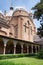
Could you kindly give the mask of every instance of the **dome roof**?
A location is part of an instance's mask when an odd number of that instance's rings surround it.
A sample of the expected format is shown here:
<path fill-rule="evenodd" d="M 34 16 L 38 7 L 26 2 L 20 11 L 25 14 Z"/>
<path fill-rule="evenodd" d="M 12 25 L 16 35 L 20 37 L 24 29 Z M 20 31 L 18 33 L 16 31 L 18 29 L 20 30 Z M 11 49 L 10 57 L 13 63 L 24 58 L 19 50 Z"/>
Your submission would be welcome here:
<path fill-rule="evenodd" d="M 18 15 L 25 16 L 29 16 L 29 13 L 25 10 L 27 9 L 23 8 L 19 7 L 20 8 L 16 7 L 13 13 L 13 16 L 20 16 Z"/>
<path fill-rule="evenodd" d="M 27 8 L 21 7 L 16 7 L 15 10 L 15 12 L 19 10 L 19 11 L 23 11 L 28 13 L 26 9 Z"/>
<path fill-rule="evenodd" d="M 15 10 L 22 10 L 26 11 L 26 8 L 22 7 L 15 7 Z"/>

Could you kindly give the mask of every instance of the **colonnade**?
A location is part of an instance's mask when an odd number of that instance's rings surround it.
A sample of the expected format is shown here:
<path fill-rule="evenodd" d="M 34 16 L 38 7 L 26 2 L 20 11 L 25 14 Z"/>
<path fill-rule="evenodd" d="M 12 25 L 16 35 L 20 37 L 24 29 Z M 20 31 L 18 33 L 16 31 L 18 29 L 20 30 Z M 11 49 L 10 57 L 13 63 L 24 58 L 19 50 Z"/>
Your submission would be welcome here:
<path fill-rule="evenodd" d="M 13 40 L 13 44 L 12 42 L 13 46 L 13 50 L 12 48 L 13 52 L 14 53 L 11 52 L 10 55 L 11 53 L 14 54 L 19 53 L 23 54 L 24 53 L 30 54 L 28 53 L 37 53 L 40 49 L 40 45 L 39 45 L 35 43 L 36 44 L 32 43 L 29 43 L 20 41 L 18 42 L 17 40 Z M 6 49 L 7 43 L 9 39 L 3 39 L 4 46 L 3 51 L 4 56 L 6 53 Z M 18 48 L 17 46 L 18 43 Z M 11 49 L 9 50 L 11 51 Z M 9 44 L 9 43 L 8 42 L 8 44 Z"/>

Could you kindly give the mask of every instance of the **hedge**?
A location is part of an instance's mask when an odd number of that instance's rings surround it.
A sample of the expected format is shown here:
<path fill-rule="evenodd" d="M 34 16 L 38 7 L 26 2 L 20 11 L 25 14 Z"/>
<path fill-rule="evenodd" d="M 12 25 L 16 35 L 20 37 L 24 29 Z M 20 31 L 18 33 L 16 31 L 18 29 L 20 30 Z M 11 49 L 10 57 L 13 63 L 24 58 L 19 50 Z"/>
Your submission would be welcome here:
<path fill-rule="evenodd" d="M 35 56 L 37 55 L 35 54 L 8 54 L 4 55 L 0 55 L 0 61 L 2 59 L 6 59 L 15 58 L 24 57 Z"/>
<path fill-rule="evenodd" d="M 37 56 L 38 58 L 43 59 L 43 49 L 42 49 L 38 52 Z"/>

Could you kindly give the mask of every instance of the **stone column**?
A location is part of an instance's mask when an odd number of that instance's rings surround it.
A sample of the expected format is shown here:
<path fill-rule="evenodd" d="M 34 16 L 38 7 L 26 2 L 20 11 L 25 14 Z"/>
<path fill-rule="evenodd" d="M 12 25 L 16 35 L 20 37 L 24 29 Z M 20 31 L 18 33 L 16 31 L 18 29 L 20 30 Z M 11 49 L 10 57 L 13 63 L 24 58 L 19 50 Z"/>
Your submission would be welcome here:
<path fill-rule="evenodd" d="M 21 54 L 23 54 L 23 44 L 21 44 Z"/>
<path fill-rule="evenodd" d="M 40 46 L 38 44 L 38 52 L 40 50 Z"/>
<path fill-rule="evenodd" d="M 5 56 L 6 49 L 6 45 L 9 39 L 5 38 L 3 38 L 4 46 L 4 53 L 3 53 Z"/>
<path fill-rule="evenodd" d="M 14 45 L 14 54 L 16 54 L 16 47 L 17 41 L 13 41 Z"/>
<path fill-rule="evenodd" d="M 29 52 L 29 47 L 27 43 L 27 55 Z"/>
<path fill-rule="evenodd" d="M 4 44 L 4 50 L 3 54 L 5 55 L 6 49 L 6 44 Z"/>
<path fill-rule="evenodd" d="M 33 44 L 31 44 L 31 53 L 33 53 Z"/>
<path fill-rule="evenodd" d="M 16 44 L 14 44 L 14 54 L 16 54 Z"/>

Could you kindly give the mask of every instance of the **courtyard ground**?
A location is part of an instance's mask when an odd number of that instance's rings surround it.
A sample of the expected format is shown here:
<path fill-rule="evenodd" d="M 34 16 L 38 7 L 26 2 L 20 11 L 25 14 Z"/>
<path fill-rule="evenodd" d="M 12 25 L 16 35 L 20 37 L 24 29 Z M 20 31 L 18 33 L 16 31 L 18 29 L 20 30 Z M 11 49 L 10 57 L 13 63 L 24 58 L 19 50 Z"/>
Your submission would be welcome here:
<path fill-rule="evenodd" d="M 23 58 L 18 58 L 8 59 L 0 60 L 0 65 L 43 65 L 43 60 L 42 59 L 38 59 L 34 57 L 21 57 Z"/>

